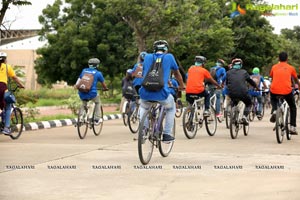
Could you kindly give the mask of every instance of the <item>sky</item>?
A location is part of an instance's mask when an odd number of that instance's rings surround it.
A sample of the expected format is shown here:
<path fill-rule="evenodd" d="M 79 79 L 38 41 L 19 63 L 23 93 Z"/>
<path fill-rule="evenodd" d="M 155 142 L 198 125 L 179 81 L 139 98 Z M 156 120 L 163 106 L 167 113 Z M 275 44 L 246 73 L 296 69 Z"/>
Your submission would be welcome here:
<path fill-rule="evenodd" d="M 42 28 L 38 21 L 38 16 L 42 14 L 42 10 L 49 4 L 53 4 L 55 0 L 30 0 L 33 4 L 30 6 L 12 6 L 7 12 L 5 17 L 5 21 L 11 22 L 5 24 L 7 28 L 14 29 L 37 29 Z M 298 4 L 298 11 L 292 11 L 293 15 L 297 15 L 296 16 L 279 16 L 265 17 L 270 21 L 271 25 L 275 28 L 274 32 L 278 34 L 282 28 L 288 28 L 292 29 L 296 25 L 300 26 L 300 0 L 264 0 L 270 4 L 277 4 L 287 5 L 291 4 L 294 5 Z M 282 13 L 288 15 L 290 11 L 275 11 L 278 13 Z"/>

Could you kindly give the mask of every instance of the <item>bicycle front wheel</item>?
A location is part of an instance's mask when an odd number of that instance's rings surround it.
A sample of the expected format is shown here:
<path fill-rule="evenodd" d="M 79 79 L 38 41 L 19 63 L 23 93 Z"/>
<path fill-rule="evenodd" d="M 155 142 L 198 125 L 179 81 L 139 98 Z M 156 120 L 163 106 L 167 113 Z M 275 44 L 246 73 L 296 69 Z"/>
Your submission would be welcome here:
<path fill-rule="evenodd" d="M 145 112 L 143 116 L 139 126 L 138 145 L 138 152 L 139 158 L 141 162 L 143 165 L 147 165 L 150 161 L 153 153 L 154 144 L 153 137 L 153 123 L 151 119 L 151 110 L 149 110 Z"/>
<path fill-rule="evenodd" d="M 130 113 L 130 109 L 129 106 L 130 108 L 129 104 L 130 105 L 128 101 L 127 100 L 123 103 L 126 104 L 122 106 L 125 106 L 125 109 L 123 113 L 122 114 L 123 122 L 125 126 L 127 126 L 128 116 L 129 111 Z"/>
<path fill-rule="evenodd" d="M 188 139 L 193 139 L 196 135 L 198 127 L 198 125 L 194 120 L 194 112 L 195 112 L 193 107 L 192 106 L 188 106 L 183 113 L 183 128 L 185 135 Z"/>
<path fill-rule="evenodd" d="M 139 126 L 139 121 L 140 123 L 139 116 L 139 107 L 136 103 L 133 112 L 129 112 L 128 120 L 128 124 L 129 128 L 132 133 L 137 133 Z"/>
<path fill-rule="evenodd" d="M 239 123 L 238 119 L 239 113 L 240 112 L 236 111 L 236 107 L 232 108 L 230 116 L 230 134 L 232 139 L 236 139 L 238 134 L 239 128 Z"/>
<path fill-rule="evenodd" d="M 211 105 L 210 110 L 211 113 L 209 117 L 205 117 L 205 124 L 206 130 L 209 136 L 214 136 L 215 133 L 217 128 L 217 121 L 215 109 L 214 109 Z"/>
<path fill-rule="evenodd" d="M 162 136 L 163 138 L 162 133 L 161 136 L 161 137 L 158 144 L 159 150 L 160 153 L 162 157 L 167 157 L 170 153 L 172 149 L 174 144 L 174 140 L 170 142 L 163 142 L 162 140 Z M 175 138 L 175 118 L 174 120 L 174 124 L 171 132 L 171 136 Z M 163 120 L 161 124 L 161 133 L 163 132 L 163 129 L 165 125 L 165 116 L 164 114 Z"/>
<path fill-rule="evenodd" d="M 277 142 L 280 144 L 282 143 L 284 134 L 284 130 L 282 129 L 284 129 L 283 118 L 283 113 L 282 113 L 280 108 L 278 108 L 276 112 L 276 121 L 275 125 L 276 135 Z"/>
<path fill-rule="evenodd" d="M 81 107 L 78 113 L 77 124 L 76 123 L 78 134 L 80 139 L 84 139 L 87 133 L 88 127 L 88 122 L 86 121 L 87 119 L 87 110 L 83 107 Z"/>
<path fill-rule="evenodd" d="M 11 133 L 10 137 L 13 139 L 18 139 L 20 136 L 23 130 L 24 123 L 23 121 L 23 117 L 21 109 L 16 107 L 16 108 L 13 109 L 11 115 Z"/>
<path fill-rule="evenodd" d="M 101 135 L 100 134 L 102 130 L 104 120 L 103 117 L 103 107 L 101 106 L 100 105 L 99 116 L 94 115 L 96 114 L 96 110 L 94 110 L 92 124 L 93 132 L 95 136 Z M 97 118 L 97 119 L 95 118 L 96 116 Z"/>

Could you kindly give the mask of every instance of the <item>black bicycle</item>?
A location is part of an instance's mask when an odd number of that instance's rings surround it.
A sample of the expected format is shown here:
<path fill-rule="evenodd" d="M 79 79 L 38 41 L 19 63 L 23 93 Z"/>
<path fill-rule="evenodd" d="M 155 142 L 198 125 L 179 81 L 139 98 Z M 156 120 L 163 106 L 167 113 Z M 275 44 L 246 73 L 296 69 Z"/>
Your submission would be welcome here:
<path fill-rule="evenodd" d="M 170 153 L 174 144 L 174 140 L 170 142 L 162 142 L 163 136 L 163 129 L 165 125 L 165 117 L 166 113 L 164 107 L 157 102 L 151 102 L 151 106 L 144 114 L 141 120 L 139 128 L 138 143 L 138 152 L 139 158 L 142 164 L 145 165 L 149 163 L 153 154 L 153 150 L 154 146 L 159 149 L 159 151 L 162 157 L 167 157 Z M 174 120 L 174 125 L 172 131 L 171 136 L 175 138 L 175 118 Z"/>
<path fill-rule="evenodd" d="M 15 105 L 15 103 L 12 103 L 11 106 L 12 106 L 11 108 L 10 125 L 11 133 L 9 136 L 13 139 L 18 139 L 22 133 L 24 125 L 23 116 L 23 114 L 20 108 Z M 3 110 L 0 115 L 1 116 L 0 127 L 0 132 L 2 132 L 4 128 L 5 122 L 5 110 Z M 13 94 L 19 87 L 17 85 L 14 89 L 10 89 L 9 91 Z"/>

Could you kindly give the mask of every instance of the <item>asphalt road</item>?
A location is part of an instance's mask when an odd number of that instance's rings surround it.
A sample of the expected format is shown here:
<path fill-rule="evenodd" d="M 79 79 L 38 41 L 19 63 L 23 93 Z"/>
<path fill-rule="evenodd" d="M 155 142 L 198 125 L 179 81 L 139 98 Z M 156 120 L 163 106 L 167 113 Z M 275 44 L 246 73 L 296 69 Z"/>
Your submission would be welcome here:
<path fill-rule="evenodd" d="M 146 200 L 219 199 L 249 199 L 296 200 L 300 199 L 300 136 L 293 136 L 291 141 L 284 140 L 282 144 L 277 144 L 272 124 L 268 122 L 269 116 L 267 116 L 261 121 L 255 120 L 250 126 L 249 136 L 244 136 L 241 131 L 236 140 L 231 140 L 229 132 L 224 123 L 218 124 L 218 129 L 216 135 L 212 137 L 208 136 L 204 128 L 200 129 L 195 139 L 189 140 L 184 135 L 181 124 L 181 118 L 176 121 L 176 139 L 174 147 L 169 157 L 163 159 L 156 148 L 149 165 L 145 166 L 141 165 L 138 157 L 136 135 L 131 134 L 128 128 L 124 126 L 121 119 L 105 121 L 101 135 L 96 138 L 90 130 L 84 140 L 80 140 L 74 126 L 55 128 L 24 132 L 18 140 L 12 140 L 4 135 L 0 135 L 0 200 L 30 200 L 85 199 L 89 200 L 98 199 Z"/>

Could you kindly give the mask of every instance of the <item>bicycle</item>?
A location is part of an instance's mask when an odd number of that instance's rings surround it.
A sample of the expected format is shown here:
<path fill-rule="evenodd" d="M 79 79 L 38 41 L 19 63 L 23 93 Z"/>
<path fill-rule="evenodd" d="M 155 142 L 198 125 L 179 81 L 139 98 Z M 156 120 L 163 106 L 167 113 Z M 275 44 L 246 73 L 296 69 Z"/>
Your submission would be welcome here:
<path fill-rule="evenodd" d="M 176 103 L 175 101 L 176 105 L 176 111 L 175 115 L 177 118 L 181 117 L 181 116 L 183 112 L 183 104 L 180 98 L 177 98 Z"/>
<path fill-rule="evenodd" d="M 243 128 L 244 136 L 247 136 L 249 131 L 249 124 L 247 125 L 242 121 L 243 113 L 245 108 L 245 104 L 241 101 L 236 100 L 232 100 L 232 107 L 230 115 L 230 134 L 232 139 L 236 139 L 239 131 L 242 127 Z"/>
<path fill-rule="evenodd" d="M 264 107 L 262 104 L 262 110 L 260 116 L 258 115 L 259 105 L 257 97 L 252 97 L 252 105 L 251 110 L 249 114 L 249 121 L 253 121 L 256 115 L 258 119 L 258 120 L 262 120 L 262 119 L 264 115 Z"/>
<path fill-rule="evenodd" d="M 135 98 L 134 99 L 130 98 L 126 98 L 126 99 L 122 107 L 122 116 L 123 122 L 125 126 L 129 125 L 129 127 L 133 134 L 137 132 L 138 124 L 140 124 L 136 121 L 137 119 L 137 114 L 130 115 L 132 114 L 130 113 L 138 113 L 139 105 L 139 97 L 138 95 L 134 95 Z M 130 116 L 135 118 L 131 119 L 134 123 L 138 123 L 137 126 L 137 128 L 133 128 L 133 126 L 130 126 L 130 120 L 129 116 L 132 115 Z M 137 112 L 136 110 L 137 107 Z"/>
<path fill-rule="evenodd" d="M 165 118 L 166 112 L 164 107 L 157 102 L 151 102 L 150 109 L 146 111 L 142 117 L 139 127 L 138 144 L 138 153 L 140 161 L 143 165 L 147 165 L 150 161 L 153 153 L 154 146 L 159 149 L 159 151 L 162 157 L 167 157 L 170 153 L 172 149 L 174 144 L 174 140 L 169 142 L 162 142 L 163 134 L 163 129 L 165 125 Z M 171 136 L 175 138 L 175 118 L 174 123 Z"/>
<path fill-rule="evenodd" d="M 140 122 L 139 115 L 139 105 L 140 107 L 139 99 L 139 95 L 136 95 L 135 101 L 131 101 L 129 105 L 129 110 L 127 122 L 130 130 L 133 133 L 137 133 L 139 126 Z"/>
<path fill-rule="evenodd" d="M 11 138 L 12 139 L 18 139 L 21 135 L 23 130 L 24 124 L 23 118 L 23 114 L 20 108 L 15 105 L 15 103 L 12 103 L 11 106 L 11 117 L 10 115 L 11 124 L 10 122 L 11 134 L 9 135 Z M 1 116 L 0 128 L 0 132 L 2 132 L 4 128 L 5 122 L 5 109 L 1 112 L 0 116 Z M 10 89 L 9 91 L 13 93 L 20 87 L 16 86 L 14 89 Z"/>
<path fill-rule="evenodd" d="M 289 131 L 289 127 L 290 121 L 289 123 L 290 113 L 289 106 L 287 102 L 285 101 L 284 96 L 277 96 L 278 100 L 276 114 L 276 118 L 275 127 L 273 128 L 273 132 L 275 129 L 276 133 L 276 138 L 278 143 L 281 144 L 283 140 L 285 134 L 286 134 L 287 140 L 291 140 L 291 135 Z"/>
<path fill-rule="evenodd" d="M 217 121 L 215 112 L 214 108 L 210 105 L 210 111 L 211 113 L 209 117 L 205 117 L 203 116 L 204 106 L 204 97 L 200 97 L 196 95 L 192 95 L 189 97 L 194 99 L 194 100 L 193 104 L 188 106 L 185 110 L 183 114 L 183 128 L 185 135 L 188 139 L 193 139 L 196 135 L 198 128 L 202 128 L 204 122 L 205 124 L 206 130 L 209 136 L 214 136 L 215 133 L 217 128 Z"/>
<path fill-rule="evenodd" d="M 84 100 L 78 112 L 77 123 L 76 121 L 75 127 L 77 127 L 78 134 L 80 139 L 84 139 L 87 133 L 88 128 L 93 129 L 93 132 L 95 136 L 99 136 L 102 130 L 103 124 L 103 108 L 101 104 L 100 105 L 99 116 L 95 116 L 96 112 L 95 107 L 95 103 L 90 100 Z M 98 118 L 97 120 L 96 122 L 96 117 Z"/>
<path fill-rule="evenodd" d="M 210 97 L 210 104 L 214 109 L 216 111 L 216 103 L 217 97 L 215 93 Z M 222 116 L 220 117 L 216 117 L 219 123 L 221 123 L 224 119 Z M 216 114 L 216 112 L 214 113 Z"/>
<path fill-rule="evenodd" d="M 231 108 L 232 110 L 231 105 L 231 101 L 229 96 L 227 94 L 224 100 L 224 105 L 223 103 L 224 107 L 223 108 L 225 121 L 226 127 L 227 128 L 229 129 L 230 127 L 230 120 Z"/>

